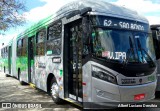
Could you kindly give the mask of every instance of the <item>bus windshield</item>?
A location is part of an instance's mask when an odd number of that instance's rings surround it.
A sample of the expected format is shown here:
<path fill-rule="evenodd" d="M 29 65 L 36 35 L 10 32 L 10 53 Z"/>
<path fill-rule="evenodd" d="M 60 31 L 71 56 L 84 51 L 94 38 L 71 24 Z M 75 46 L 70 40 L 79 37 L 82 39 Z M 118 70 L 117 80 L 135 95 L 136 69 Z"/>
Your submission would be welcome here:
<path fill-rule="evenodd" d="M 93 55 L 97 57 L 98 58 L 105 60 L 109 60 L 114 62 L 118 62 L 122 63 L 126 62 L 139 63 L 148 63 L 154 60 L 155 58 L 155 54 L 153 46 L 153 42 L 152 38 L 148 33 L 142 32 L 133 31 L 125 30 L 110 29 L 102 28 L 95 28 L 95 29 L 92 33 L 93 51 Z"/>

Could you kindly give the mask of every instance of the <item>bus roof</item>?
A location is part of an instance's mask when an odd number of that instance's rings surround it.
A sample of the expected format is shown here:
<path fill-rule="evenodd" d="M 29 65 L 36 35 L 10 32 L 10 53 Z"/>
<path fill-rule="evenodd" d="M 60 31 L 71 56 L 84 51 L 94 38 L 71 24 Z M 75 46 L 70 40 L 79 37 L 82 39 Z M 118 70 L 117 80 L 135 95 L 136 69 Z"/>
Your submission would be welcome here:
<path fill-rule="evenodd" d="M 139 14 L 135 11 L 128 9 L 124 7 L 115 5 L 107 2 L 106 1 L 94 0 L 77 0 L 73 2 L 72 2 L 68 4 L 67 4 L 61 8 L 59 9 L 61 10 L 57 11 L 57 15 L 59 15 L 63 14 L 68 13 L 75 10 L 79 10 L 83 9 L 87 7 L 91 7 L 92 8 L 92 12 L 96 12 L 96 14 L 104 15 L 109 16 L 121 18 L 127 19 L 134 20 L 142 22 L 148 23 L 148 20 L 143 16 Z"/>
<path fill-rule="evenodd" d="M 137 21 L 145 23 L 148 23 L 148 20 L 144 17 L 136 12 L 131 10 L 124 7 L 122 7 L 115 5 L 112 4 L 104 1 L 94 0 L 78 0 L 74 1 L 65 5 L 59 9 L 56 13 L 40 21 L 26 30 L 20 34 L 19 33 L 18 38 L 22 36 L 26 36 L 26 35 L 30 37 L 31 36 L 35 35 L 36 31 L 42 28 L 46 27 L 46 26 L 54 21 L 59 20 L 57 19 L 62 18 L 66 16 L 70 13 L 76 10 L 81 10 L 87 7 L 88 7 L 92 8 L 92 12 L 89 13 L 92 15 L 102 15 L 116 17 L 126 19 Z"/>

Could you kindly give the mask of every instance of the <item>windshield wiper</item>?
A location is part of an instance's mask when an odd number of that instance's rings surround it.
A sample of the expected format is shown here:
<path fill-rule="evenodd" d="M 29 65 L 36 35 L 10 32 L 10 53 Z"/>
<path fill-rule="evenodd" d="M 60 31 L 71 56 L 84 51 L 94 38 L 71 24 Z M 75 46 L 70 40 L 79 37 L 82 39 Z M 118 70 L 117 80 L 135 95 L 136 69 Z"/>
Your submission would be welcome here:
<path fill-rule="evenodd" d="M 130 36 L 129 35 L 129 40 L 130 48 L 128 50 L 126 56 L 127 54 L 126 60 L 124 62 L 123 67 L 125 67 L 128 63 L 129 59 L 132 54 L 134 55 L 134 60 L 136 60 L 135 54 L 132 41 Z"/>
<path fill-rule="evenodd" d="M 137 38 L 138 51 L 139 49 L 141 54 L 141 60 L 139 60 L 139 61 L 143 60 L 142 61 L 144 64 L 146 62 L 144 58 L 145 58 L 143 52 L 142 53 L 143 50 L 141 46 L 141 44 L 139 38 Z M 138 52 L 138 58 L 140 56 Z"/>
<path fill-rule="evenodd" d="M 137 38 L 138 50 L 140 50 L 141 54 L 142 61 L 143 63 L 150 62 L 146 60 L 148 59 L 145 59 L 145 54 L 144 56 L 143 51 L 147 56 L 149 60 L 153 63 L 154 63 L 152 59 L 149 55 L 141 46 L 141 44 L 139 38 Z M 140 56 L 139 53 L 138 56 Z"/>

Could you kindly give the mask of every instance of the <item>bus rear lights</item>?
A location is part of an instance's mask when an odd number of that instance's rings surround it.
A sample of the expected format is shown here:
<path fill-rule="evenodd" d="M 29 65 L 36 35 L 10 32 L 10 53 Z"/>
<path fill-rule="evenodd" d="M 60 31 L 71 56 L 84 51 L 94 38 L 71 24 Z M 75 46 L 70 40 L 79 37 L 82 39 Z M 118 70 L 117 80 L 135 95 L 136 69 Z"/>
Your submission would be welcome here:
<path fill-rule="evenodd" d="M 116 77 L 110 75 L 101 71 L 95 72 L 97 71 L 92 71 L 92 77 L 94 77 L 108 82 L 115 84 L 117 84 L 117 82 Z"/>
<path fill-rule="evenodd" d="M 134 95 L 134 100 L 141 100 L 145 98 L 145 94 L 136 94 L 138 95 Z"/>

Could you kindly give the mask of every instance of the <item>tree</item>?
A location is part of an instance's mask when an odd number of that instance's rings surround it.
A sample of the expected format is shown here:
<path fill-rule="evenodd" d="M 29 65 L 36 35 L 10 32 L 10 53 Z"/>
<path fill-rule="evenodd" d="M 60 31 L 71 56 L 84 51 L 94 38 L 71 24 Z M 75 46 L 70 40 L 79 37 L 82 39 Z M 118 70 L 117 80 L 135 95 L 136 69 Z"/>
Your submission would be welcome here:
<path fill-rule="evenodd" d="M 26 10 L 25 7 L 23 0 L 21 0 L 21 2 L 18 0 L 0 0 L 0 32 L 5 31 L 12 27 L 20 26 L 21 25 L 25 22 L 25 18 L 23 14 L 24 11 Z"/>

